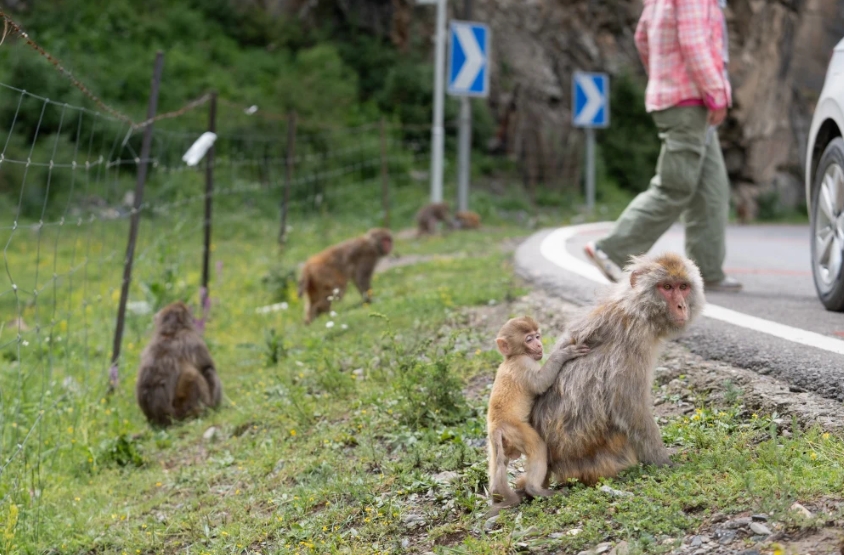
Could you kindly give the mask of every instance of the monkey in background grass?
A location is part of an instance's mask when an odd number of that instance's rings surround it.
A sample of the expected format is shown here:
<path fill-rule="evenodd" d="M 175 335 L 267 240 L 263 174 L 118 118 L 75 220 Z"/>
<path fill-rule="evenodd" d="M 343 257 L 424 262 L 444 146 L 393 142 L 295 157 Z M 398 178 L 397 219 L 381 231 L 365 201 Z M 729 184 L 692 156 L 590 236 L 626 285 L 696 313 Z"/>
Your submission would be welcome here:
<path fill-rule="evenodd" d="M 166 306 L 155 315 L 153 337 L 142 353 L 136 386 L 136 399 L 142 411 L 150 423 L 158 426 L 165 427 L 183 419 L 199 416 L 207 407 L 218 407 L 221 401 L 222 387 L 212 358 L 205 343 L 196 330 L 189 308 L 183 302 L 179 301 Z"/>
<path fill-rule="evenodd" d="M 353 238 L 327 248 L 309 258 L 302 269 L 298 285 L 297 293 L 300 298 L 305 298 L 305 323 L 309 324 L 320 315 L 330 311 L 332 301 L 341 299 L 345 293 L 348 281 L 352 280 L 365 302 L 371 302 L 371 282 L 375 267 L 379 259 L 389 254 L 393 248 L 393 240 L 391 232 L 384 228 L 373 228 L 361 236 Z"/>

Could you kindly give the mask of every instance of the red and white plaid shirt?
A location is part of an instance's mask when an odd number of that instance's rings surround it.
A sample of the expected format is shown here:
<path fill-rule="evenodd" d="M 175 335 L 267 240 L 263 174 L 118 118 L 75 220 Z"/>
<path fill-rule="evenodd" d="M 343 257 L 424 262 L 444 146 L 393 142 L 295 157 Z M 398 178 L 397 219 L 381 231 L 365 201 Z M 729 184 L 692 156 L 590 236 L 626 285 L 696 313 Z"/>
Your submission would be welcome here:
<path fill-rule="evenodd" d="M 646 92 L 646 108 L 648 112 L 665 109 L 680 104 L 703 104 L 710 109 L 721 108 L 732 104 L 731 89 L 725 70 L 725 41 L 724 16 L 717 0 L 644 0 L 644 9 L 636 29 L 635 42 L 648 76 Z"/>

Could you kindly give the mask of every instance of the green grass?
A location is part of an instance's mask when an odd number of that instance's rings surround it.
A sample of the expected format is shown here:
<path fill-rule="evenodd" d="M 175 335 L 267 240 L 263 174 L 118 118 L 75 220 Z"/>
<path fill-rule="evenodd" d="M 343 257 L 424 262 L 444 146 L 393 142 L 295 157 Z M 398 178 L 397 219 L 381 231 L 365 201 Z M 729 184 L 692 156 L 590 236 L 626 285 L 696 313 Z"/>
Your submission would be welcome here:
<path fill-rule="evenodd" d="M 498 218 L 491 204 L 484 229 L 421 240 L 397 240 L 396 251 L 402 255 L 440 255 L 376 275 L 374 304 L 364 307 L 354 291 L 334 307 L 337 314 L 303 326 L 301 304 L 282 276 L 316 250 L 379 223 L 376 215 L 321 218 L 292 214 L 289 245 L 279 254 L 273 206 L 222 204 L 215 213 L 214 258 L 223 270 L 212 269 L 212 309 L 205 336 L 224 381 L 224 407 L 200 419 L 159 432 L 148 427 L 134 401 L 134 371 L 150 330 L 151 316 L 128 312 L 121 365 L 122 380 L 115 396 L 104 395 L 126 226 L 117 222 L 75 235 L 62 228 L 43 228 L 39 247 L 38 232 L 17 230 L 5 255 L 14 280 L 21 286 L 20 305 L 28 330 L 19 343 L 8 321 L 19 306 L 9 294 L 0 299 L 6 330 L 1 332 L 2 448 L 0 487 L 0 553 L 389 553 L 436 544 L 438 552 L 506 553 L 521 543 L 534 550 L 561 549 L 573 553 L 608 539 L 628 539 L 641 553 L 665 550 L 662 539 L 691 531 L 711 512 L 763 511 L 780 516 L 795 498 L 842 497 L 844 444 L 840 438 L 794 428 L 790 438 L 773 432 L 772 415 L 746 417 L 740 406 L 713 408 L 704 403 L 691 419 L 676 418 L 662 428 L 666 442 L 681 449 L 671 470 L 633 468 L 609 483 L 634 497 L 611 497 L 597 489 L 573 485 L 567 495 L 529 503 L 500 516 L 496 529 L 485 531 L 482 516 L 486 509 L 485 394 L 465 396 L 466 384 L 491 379 L 500 360 L 487 331 L 469 326 L 465 311 L 507 302 L 528 291 L 512 274 L 511 255 L 499 247 L 505 240 L 527 236 L 531 231 Z M 147 300 L 156 308 L 178 297 L 196 304 L 201 255 L 198 213 L 188 211 L 171 220 L 142 220 L 138 262 L 129 301 Z M 409 224 L 415 193 L 398 194 L 396 228 Z M 283 300 L 290 304 L 287 310 L 257 315 L 254 308 Z M 567 223 L 565 207 L 543 215 L 555 224 Z M 24 293 L 36 283 L 34 259 L 40 258 L 37 302 Z M 434 479 L 441 472 L 453 472 L 447 484 Z M 60 279 L 53 290 L 52 273 L 74 277 Z M 425 522 L 420 528 L 409 525 L 416 515 Z M 556 536 L 575 527 L 580 534 Z M 91 258 L 80 271 L 84 252 Z M 178 240 L 172 233 L 184 221 Z"/>

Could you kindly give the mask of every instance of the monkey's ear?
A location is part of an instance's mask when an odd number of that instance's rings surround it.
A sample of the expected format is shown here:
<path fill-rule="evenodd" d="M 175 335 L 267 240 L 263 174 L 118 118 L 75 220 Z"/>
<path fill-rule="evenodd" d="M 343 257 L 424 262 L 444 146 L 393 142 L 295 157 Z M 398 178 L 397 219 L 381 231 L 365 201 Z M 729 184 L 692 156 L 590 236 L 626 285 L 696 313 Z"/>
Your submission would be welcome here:
<path fill-rule="evenodd" d="M 510 351 L 508 341 L 504 338 L 500 337 L 496 338 L 496 342 L 499 352 L 505 357 L 509 355 Z"/>
<path fill-rule="evenodd" d="M 637 282 L 639 277 L 643 272 L 642 270 L 636 270 L 630 273 L 630 283 L 631 287 L 635 288 L 636 282 Z"/>

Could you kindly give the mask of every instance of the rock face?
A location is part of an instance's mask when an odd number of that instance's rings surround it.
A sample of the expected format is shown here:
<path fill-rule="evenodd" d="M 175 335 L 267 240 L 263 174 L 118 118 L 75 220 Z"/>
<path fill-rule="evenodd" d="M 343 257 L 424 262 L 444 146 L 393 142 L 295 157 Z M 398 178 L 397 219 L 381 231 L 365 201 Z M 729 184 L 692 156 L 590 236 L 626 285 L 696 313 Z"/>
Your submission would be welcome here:
<path fill-rule="evenodd" d="M 645 83 L 645 74 L 632 39 L 643 0 L 472 0 L 473 20 L 485 22 L 491 26 L 493 45 L 489 105 L 499 125 L 490 149 L 520 160 L 526 185 L 556 188 L 579 182 L 582 134 L 571 126 L 572 71 L 608 71 L 612 77 L 628 71 Z M 738 203 L 751 202 L 761 192 L 776 192 L 779 202 L 795 206 L 803 201 L 802 176 L 807 132 L 832 49 L 844 35 L 844 0 L 728 0 L 727 15 L 730 45 L 730 74 L 734 92 L 734 106 L 720 132 L 727 165 Z M 430 6 L 414 7 L 412 0 L 287 0 L 301 12 L 318 4 L 333 4 L 349 18 L 370 23 L 373 32 L 391 36 L 398 45 L 405 47 L 411 21 L 414 33 L 433 33 L 434 10 Z M 465 0 L 449 1 L 449 17 L 462 18 Z"/>
<path fill-rule="evenodd" d="M 578 176 L 571 163 L 580 160 L 580 134 L 571 132 L 571 75 L 574 70 L 598 70 L 617 75 L 626 70 L 646 78 L 632 36 L 642 7 L 641 0 L 629 2 L 609 0 L 573 1 L 478 0 L 475 17 L 492 25 L 494 41 L 491 108 L 496 111 L 502 126 L 500 134 L 504 148 L 521 159 L 528 172 L 540 180 L 563 161 L 561 178 L 569 182 Z M 801 171 L 804 163 L 807 133 L 815 103 L 820 92 L 831 50 L 844 34 L 844 0 L 730 0 L 727 11 L 730 46 L 730 74 L 734 92 L 734 104 L 728 120 L 721 130 L 721 139 L 733 187 L 776 192 L 781 203 L 796 206 L 803 200 Z"/>

